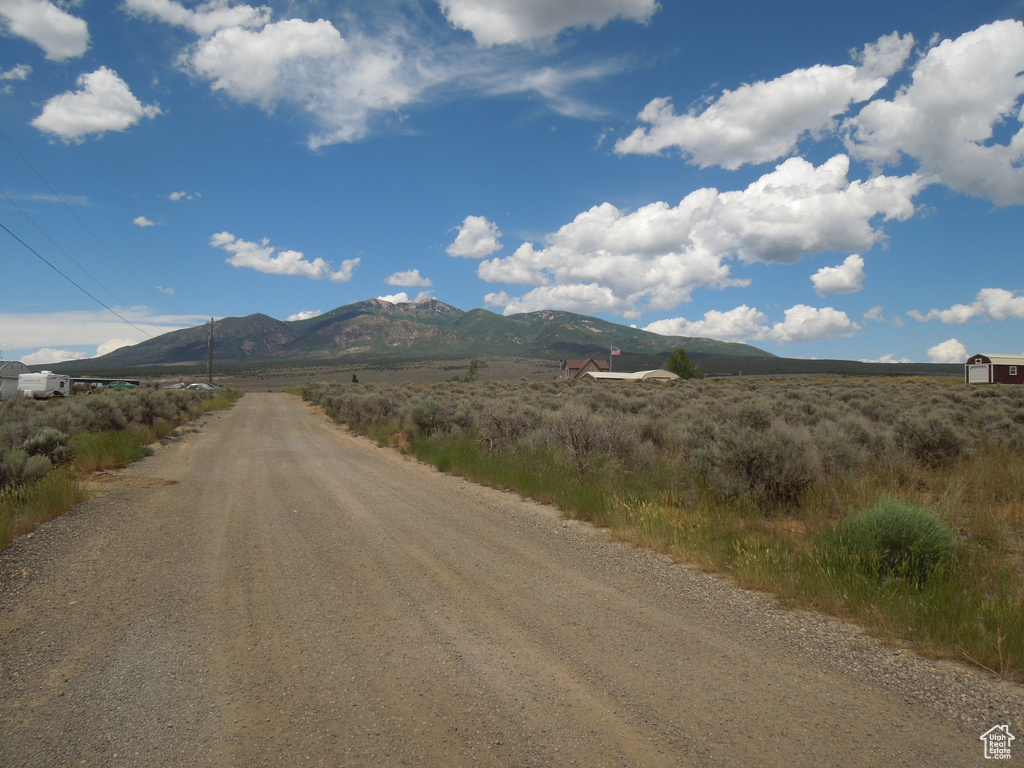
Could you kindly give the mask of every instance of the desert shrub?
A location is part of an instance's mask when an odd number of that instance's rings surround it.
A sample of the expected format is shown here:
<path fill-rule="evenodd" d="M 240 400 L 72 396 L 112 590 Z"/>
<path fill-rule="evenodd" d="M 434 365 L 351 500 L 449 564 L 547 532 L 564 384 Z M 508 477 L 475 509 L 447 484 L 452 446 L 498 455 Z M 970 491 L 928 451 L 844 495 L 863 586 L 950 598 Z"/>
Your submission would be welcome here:
<path fill-rule="evenodd" d="M 457 429 L 467 430 L 473 426 L 473 420 L 469 413 L 459 408 L 455 400 L 451 398 L 440 399 L 429 397 L 412 404 L 409 414 L 409 424 L 414 435 L 429 435 Z"/>
<path fill-rule="evenodd" d="M 127 410 L 128 416 L 131 423 L 147 427 L 153 426 L 159 418 L 163 418 L 166 409 L 161 402 L 157 391 L 143 388 L 132 391 L 128 401 Z"/>
<path fill-rule="evenodd" d="M 823 469 L 835 473 L 843 473 L 856 468 L 863 462 L 867 454 L 864 445 L 852 439 L 850 435 L 841 424 L 834 421 L 824 421 L 817 424 L 811 429 L 811 436 L 817 448 Z"/>
<path fill-rule="evenodd" d="M 41 455 L 31 455 L 23 449 L 17 448 L 10 448 L 0 452 L 0 488 L 16 486 L 39 479 L 47 474 L 53 465 L 48 457 Z"/>
<path fill-rule="evenodd" d="M 640 436 L 640 426 L 637 418 L 626 414 L 613 413 L 602 419 L 603 427 L 600 432 L 601 438 L 600 447 L 620 462 L 631 464 L 635 458 L 638 450 L 643 441 Z"/>
<path fill-rule="evenodd" d="M 664 410 L 659 416 L 647 415 L 641 418 L 638 423 L 639 439 L 644 443 L 648 443 L 659 449 L 668 448 L 674 441 L 674 434 Z"/>
<path fill-rule="evenodd" d="M 601 445 L 602 440 L 600 420 L 586 406 L 571 401 L 552 418 L 551 431 L 557 442 L 566 449 L 579 471 L 583 472 L 587 469 Z"/>
<path fill-rule="evenodd" d="M 24 450 L 31 456 L 43 456 L 47 458 L 55 465 L 61 465 L 69 463 L 74 459 L 74 453 L 69 444 L 67 434 L 52 427 L 45 427 L 26 440 L 23 445 Z"/>
<path fill-rule="evenodd" d="M 879 455 L 889 448 L 892 440 L 891 427 L 887 424 L 872 422 L 859 413 L 852 413 L 837 418 L 835 423 L 842 431 L 848 441 L 858 449 L 870 455 Z"/>
<path fill-rule="evenodd" d="M 716 427 L 710 442 L 695 449 L 691 455 L 692 468 L 710 490 L 734 497 L 748 496 L 761 506 L 775 506 L 795 503 L 803 492 L 819 478 L 821 469 L 817 449 L 806 430 L 775 421 L 765 429 L 756 429 L 744 423 L 726 422 Z"/>
<path fill-rule="evenodd" d="M 480 438 L 490 451 L 501 451 L 513 449 L 531 432 L 537 428 L 540 418 L 534 410 L 521 405 L 491 401 L 486 404 L 480 412 L 477 419 Z"/>
<path fill-rule="evenodd" d="M 16 485 L 20 482 L 23 475 L 24 465 L 28 458 L 28 453 L 22 449 L 9 447 L 5 449 L 0 448 L 0 489 Z"/>
<path fill-rule="evenodd" d="M 104 431 L 125 429 L 128 425 L 128 418 L 112 397 L 97 395 L 87 397 L 84 402 L 84 412 L 85 418 L 84 431 Z"/>
<path fill-rule="evenodd" d="M 822 535 L 819 545 L 828 559 L 845 562 L 867 577 L 880 580 L 898 578 L 917 586 L 922 586 L 933 574 L 949 571 L 955 563 L 958 541 L 956 533 L 929 510 L 886 496 L 873 507 L 847 518 L 835 530 Z"/>
<path fill-rule="evenodd" d="M 967 451 L 967 441 L 961 432 L 954 428 L 947 419 L 936 416 L 921 417 L 920 415 L 910 414 L 898 419 L 894 426 L 894 435 L 897 445 L 922 464 L 931 467 L 941 466 L 963 456 Z"/>
<path fill-rule="evenodd" d="M 773 419 L 772 411 L 768 403 L 762 400 L 742 400 L 737 405 L 731 419 L 738 425 L 755 430 L 766 430 L 771 426 Z"/>
<path fill-rule="evenodd" d="M 363 404 L 363 417 L 365 421 L 375 423 L 387 422 L 398 418 L 402 410 L 402 404 L 390 393 L 383 394 L 373 394 L 366 398 Z"/>

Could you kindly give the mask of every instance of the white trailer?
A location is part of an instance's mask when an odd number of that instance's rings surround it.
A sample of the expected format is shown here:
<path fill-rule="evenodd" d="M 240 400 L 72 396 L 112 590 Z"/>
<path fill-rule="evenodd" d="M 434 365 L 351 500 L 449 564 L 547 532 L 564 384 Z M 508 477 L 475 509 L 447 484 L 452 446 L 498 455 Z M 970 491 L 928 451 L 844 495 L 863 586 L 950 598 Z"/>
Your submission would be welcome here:
<path fill-rule="evenodd" d="M 48 371 L 44 371 L 37 373 L 20 373 L 18 387 L 19 395 L 39 399 L 46 399 L 52 397 L 61 397 L 70 395 L 70 376 L 58 374 Z"/>

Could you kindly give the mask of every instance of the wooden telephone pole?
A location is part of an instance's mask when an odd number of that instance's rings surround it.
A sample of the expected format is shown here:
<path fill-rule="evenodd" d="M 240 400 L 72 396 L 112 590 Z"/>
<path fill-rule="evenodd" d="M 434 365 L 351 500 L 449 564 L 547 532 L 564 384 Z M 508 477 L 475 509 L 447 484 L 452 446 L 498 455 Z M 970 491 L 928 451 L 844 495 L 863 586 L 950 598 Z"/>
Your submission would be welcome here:
<path fill-rule="evenodd" d="M 208 384 L 213 385 L 213 356 L 214 334 L 215 323 L 213 318 L 211 317 L 209 324 L 208 351 Z"/>

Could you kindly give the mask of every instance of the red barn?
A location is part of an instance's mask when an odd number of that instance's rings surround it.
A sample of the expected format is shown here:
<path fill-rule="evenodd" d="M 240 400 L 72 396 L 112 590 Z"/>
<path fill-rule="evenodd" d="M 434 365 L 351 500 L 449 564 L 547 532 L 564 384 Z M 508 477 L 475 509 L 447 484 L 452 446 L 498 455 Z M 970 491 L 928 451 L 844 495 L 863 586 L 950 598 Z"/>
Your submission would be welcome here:
<path fill-rule="evenodd" d="M 997 355 L 975 354 L 968 358 L 965 365 L 965 383 L 993 383 L 1024 384 L 1024 355 Z"/>

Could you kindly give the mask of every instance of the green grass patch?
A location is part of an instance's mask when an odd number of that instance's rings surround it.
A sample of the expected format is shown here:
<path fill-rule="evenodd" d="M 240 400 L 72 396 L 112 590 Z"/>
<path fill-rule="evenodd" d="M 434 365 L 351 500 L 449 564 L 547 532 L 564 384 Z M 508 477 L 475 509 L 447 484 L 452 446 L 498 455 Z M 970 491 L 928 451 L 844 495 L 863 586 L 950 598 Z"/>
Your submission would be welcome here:
<path fill-rule="evenodd" d="M 126 430 L 120 431 L 86 432 L 75 435 L 71 438 L 71 445 L 74 451 L 78 467 L 85 472 L 90 472 L 123 467 L 152 453 L 147 447 L 147 436 L 140 431 Z"/>
<path fill-rule="evenodd" d="M 34 530 L 40 524 L 68 511 L 76 504 L 84 499 L 85 495 L 73 473 L 66 471 L 54 471 L 39 480 L 14 488 L 0 491 L 0 549 L 6 547 L 8 543 L 16 537 Z"/>
<path fill-rule="evenodd" d="M 218 390 L 214 396 L 204 399 L 201 403 L 201 409 L 205 412 L 209 412 L 230 409 L 245 393 L 241 390 L 232 388 L 228 388 L 223 390 Z"/>
<path fill-rule="evenodd" d="M 957 534 L 931 511 L 892 497 L 884 497 L 873 507 L 846 518 L 832 531 L 825 532 L 820 538 L 817 547 L 825 562 L 834 563 L 836 567 L 849 569 L 872 581 L 883 582 L 899 580 L 919 589 L 933 577 L 946 575 L 955 565 L 958 545 Z"/>

